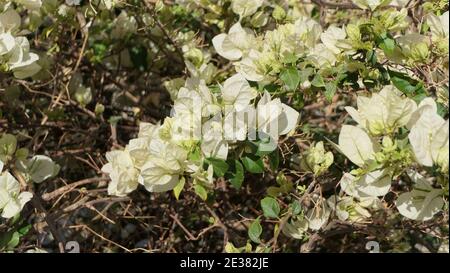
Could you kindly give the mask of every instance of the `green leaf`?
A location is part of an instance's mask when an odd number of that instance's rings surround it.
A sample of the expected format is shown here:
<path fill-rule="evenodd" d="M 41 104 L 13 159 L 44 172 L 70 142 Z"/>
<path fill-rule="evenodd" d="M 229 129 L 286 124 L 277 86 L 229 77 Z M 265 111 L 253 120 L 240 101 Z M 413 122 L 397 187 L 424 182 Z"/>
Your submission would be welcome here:
<path fill-rule="evenodd" d="M 294 215 L 298 215 L 302 210 L 302 209 L 301 205 L 299 201 L 295 200 L 291 205 L 292 210 L 292 214 Z"/>
<path fill-rule="evenodd" d="M 407 95 L 411 95 L 415 90 L 417 88 L 409 82 L 409 81 L 404 78 L 400 78 L 400 77 L 395 76 L 390 78 L 394 86 L 401 91 Z"/>
<path fill-rule="evenodd" d="M 22 237 L 23 236 L 26 235 L 32 227 L 32 225 L 30 224 L 27 225 L 19 229 L 18 231 Z"/>
<path fill-rule="evenodd" d="M 327 82 L 325 85 L 325 93 L 324 93 L 326 98 L 329 103 L 331 103 L 334 95 L 335 95 L 337 87 L 336 86 L 333 82 Z"/>
<path fill-rule="evenodd" d="M 246 170 L 250 172 L 251 173 L 263 173 L 264 171 L 264 165 L 262 159 L 257 157 L 251 156 L 246 156 L 241 159 L 241 160 Z"/>
<path fill-rule="evenodd" d="M 391 38 L 387 37 L 383 39 L 379 45 L 380 48 L 388 55 L 390 55 L 394 53 L 395 45 L 395 40 Z"/>
<path fill-rule="evenodd" d="M 206 189 L 202 186 L 198 184 L 194 186 L 195 193 L 204 201 L 207 199 L 207 193 Z"/>
<path fill-rule="evenodd" d="M 403 73 L 393 71 L 389 70 L 388 72 L 392 83 L 395 87 L 401 91 L 406 95 L 411 98 L 416 98 L 420 99 L 421 98 L 417 95 L 425 94 L 427 93 L 422 83 L 416 80 L 412 79 L 407 75 Z"/>
<path fill-rule="evenodd" d="M 300 82 L 300 74 L 298 70 L 294 67 L 289 67 L 281 72 L 280 77 L 280 78 L 284 83 L 286 85 L 286 89 L 289 91 L 291 91 L 296 90 Z"/>
<path fill-rule="evenodd" d="M 259 244 L 261 241 L 260 242 L 260 237 L 262 233 L 262 226 L 261 228 L 259 217 L 253 221 L 249 228 L 248 233 L 249 238 L 254 242 Z"/>
<path fill-rule="evenodd" d="M 21 235 L 20 234 L 20 233 L 16 231 L 16 232 L 13 233 L 8 243 L 7 244 L 7 249 L 13 249 L 19 244 Z"/>
<path fill-rule="evenodd" d="M 244 168 L 242 165 L 239 161 L 240 160 L 235 160 L 234 163 L 235 170 L 231 179 L 230 178 L 230 183 L 237 189 L 241 188 L 242 184 L 244 180 Z"/>
<path fill-rule="evenodd" d="M 265 197 L 267 198 L 262 199 L 260 203 L 265 217 L 270 218 L 277 218 L 280 212 L 280 207 L 278 203 L 274 198 L 270 197 Z"/>
<path fill-rule="evenodd" d="M 179 200 L 179 196 L 184 187 L 185 183 L 185 178 L 183 177 L 182 176 L 180 180 L 173 190 L 175 198 L 178 200 Z"/>
<path fill-rule="evenodd" d="M 270 168 L 274 173 L 278 168 L 279 164 L 279 152 L 277 148 L 276 150 L 271 153 L 268 155 Z"/>
<path fill-rule="evenodd" d="M 321 75 L 320 74 L 316 74 L 311 83 L 311 85 L 312 85 L 319 88 L 321 87 L 325 87 L 325 84 L 323 79 Z"/>
<path fill-rule="evenodd" d="M 228 170 L 229 168 L 229 166 L 227 162 L 221 159 L 213 158 L 207 158 L 206 161 L 207 163 L 212 165 L 213 166 L 214 174 L 218 177 L 223 177 Z"/>
<path fill-rule="evenodd" d="M 371 50 L 367 52 L 366 56 L 367 62 L 368 62 L 373 66 L 375 66 L 377 62 L 377 56 L 375 51 L 373 50 Z"/>

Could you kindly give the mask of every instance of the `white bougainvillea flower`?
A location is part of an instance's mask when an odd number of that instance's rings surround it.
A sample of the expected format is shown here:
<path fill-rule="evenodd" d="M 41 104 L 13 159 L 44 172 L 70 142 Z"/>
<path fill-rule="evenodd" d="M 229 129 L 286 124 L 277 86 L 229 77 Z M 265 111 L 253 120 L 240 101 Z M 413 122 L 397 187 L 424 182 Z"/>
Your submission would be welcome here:
<path fill-rule="evenodd" d="M 358 110 L 352 107 L 345 107 L 346 110 L 355 121 L 363 128 L 373 135 L 389 134 L 396 131 L 399 128 L 406 125 L 409 121 L 413 113 L 417 107 L 416 103 L 412 100 L 402 96 L 399 90 L 392 86 L 385 86 L 379 93 L 375 93 L 370 97 L 358 96 L 357 101 Z"/>
<path fill-rule="evenodd" d="M 196 67 L 192 62 L 185 60 L 186 67 L 188 70 L 192 78 L 196 78 L 197 79 L 205 81 L 203 82 L 210 84 L 213 79 L 214 74 L 218 71 L 215 65 L 211 63 L 203 63 L 199 66 L 201 67 Z"/>
<path fill-rule="evenodd" d="M 337 26 L 330 26 L 328 29 L 321 34 L 320 38 L 323 44 L 331 51 L 335 54 L 338 54 L 342 52 L 342 49 L 341 49 L 335 46 L 340 40 L 344 40 L 346 37 L 346 32 L 344 29 L 336 27 Z"/>
<path fill-rule="evenodd" d="M 223 57 L 229 60 L 238 60 L 245 54 L 253 47 L 255 47 L 255 39 L 253 34 L 250 29 L 243 28 L 239 22 L 232 26 L 227 34 L 222 33 L 214 37 L 212 40 L 213 45 L 217 53 Z"/>
<path fill-rule="evenodd" d="M 237 14 L 242 18 L 252 15 L 256 12 L 258 8 L 262 6 L 264 0 L 232 0 L 232 1 L 231 5 L 233 12 Z"/>
<path fill-rule="evenodd" d="M 415 122 L 414 123 L 410 123 L 411 129 L 408 137 L 417 162 L 425 166 L 432 166 L 434 162 L 440 161 L 440 165 L 448 165 L 448 159 L 445 153 L 448 153 L 448 141 L 449 137 L 448 128 L 448 120 L 446 121 L 436 113 L 437 109 L 435 102 L 429 99 L 419 105 L 418 109 L 413 117 Z"/>
<path fill-rule="evenodd" d="M 18 214 L 23 208 L 26 203 L 32 198 L 32 194 L 29 192 L 20 192 L 20 184 L 9 172 L 5 172 L 0 175 L 0 206 L 1 216 L 4 218 L 11 218 Z"/>
<path fill-rule="evenodd" d="M 429 26 L 433 37 L 440 38 L 448 38 L 449 34 L 449 11 L 447 11 L 440 16 L 439 17 L 432 13 L 428 14 L 426 18 L 427 18 L 427 23 Z"/>
<path fill-rule="evenodd" d="M 139 129 L 138 138 L 131 139 L 125 149 L 129 154 L 132 159 L 133 163 L 136 168 L 141 168 L 145 164 L 148 159 L 150 155 L 150 144 L 152 140 L 159 140 L 159 134 L 160 124 L 154 124 L 143 122 L 139 123 Z"/>
<path fill-rule="evenodd" d="M 133 161 L 134 167 L 138 168 L 142 167 L 146 162 L 147 161 L 150 154 L 149 149 L 149 147 L 151 139 L 146 137 L 138 137 L 140 138 L 131 139 L 125 149 L 129 152 L 129 154 Z"/>
<path fill-rule="evenodd" d="M 262 57 L 263 54 L 255 50 L 250 50 L 247 56 L 243 57 L 241 61 L 235 63 L 235 67 L 236 71 L 242 74 L 247 80 L 252 81 L 257 81 L 255 82 L 263 81 L 266 77 L 265 75 L 257 64 L 258 60 Z"/>
<path fill-rule="evenodd" d="M 266 90 L 263 96 L 259 101 L 257 105 L 256 113 L 257 129 L 260 139 L 267 137 L 269 137 L 274 140 L 277 140 L 280 135 L 286 134 L 293 130 L 296 126 L 299 118 L 299 114 L 296 110 L 281 102 L 279 98 L 272 100 L 270 95 Z"/>
<path fill-rule="evenodd" d="M 36 183 L 40 183 L 50 178 L 54 177 L 59 173 L 60 167 L 58 164 L 54 163 L 52 159 L 46 156 L 42 155 L 37 155 L 29 159 L 25 162 L 23 166 L 20 167 L 26 174 L 30 176 L 31 180 Z"/>
<path fill-rule="evenodd" d="M 358 222 L 362 222 L 371 216 L 369 209 L 375 210 L 379 209 L 381 205 L 378 199 L 371 197 L 363 198 L 359 201 L 351 196 L 345 196 L 341 197 L 336 195 L 333 195 L 327 199 L 328 206 L 334 211 L 339 220 L 343 221 Z"/>
<path fill-rule="evenodd" d="M 323 44 L 317 44 L 311 51 L 309 57 L 308 55 L 308 60 L 310 60 L 315 66 L 319 68 L 330 67 L 334 65 L 337 59 L 333 51 L 332 51 L 327 47 Z"/>
<path fill-rule="evenodd" d="M 423 35 L 416 33 L 409 33 L 404 35 L 397 38 L 396 40 L 398 45 L 401 50 L 401 54 L 403 55 L 407 62 L 421 62 L 426 61 L 430 53 L 431 42 L 428 36 Z"/>
<path fill-rule="evenodd" d="M 187 158 L 187 152 L 177 145 L 161 141 L 152 141 L 150 145 L 153 154 L 142 167 L 139 176 L 139 183 L 143 185 L 150 192 L 162 192 L 171 190 L 179 183 L 179 177 L 184 171 L 185 162 Z"/>
<path fill-rule="evenodd" d="M 138 180 L 139 172 L 134 166 L 133 160 L 128 151 L 111 151 L 106 153 L 106 158 L 109 162 L 102 167 L 102 171 L 108 174 L 111 180 L 108 186 L 108 195 L 124 196 L 136 189 L 138 185 Z"/>
<path fill-rule="evenodd" d="M 334 156 L 332 152 L 327 152 L 325 149 L 322 141 L 320 141 L 303 153 L 300 160 L 300 167 L 302 170 L 314 173 L 316 176 L 320 175 L 326 171 L 330 167 L 334 160 Z"/>
<path fill-rule="evenodd" d="M 14 33 L 19 30 L 19 29 L 21 25 L 21 19 L 19 14 L 13 9 L 9 9 L 4 12 L 0 14 L 0 33 Z"/>
<path fill-rule="evenodd" d="M 39 72 L 42 68 L 37 62 L 35 62 L 23 67 L 21 67 L 14 69 L 13 73 L 16 78 L 20 79 L 24 79 L 32 76 Z"/>
<path fill-rule="evenodd" d="M 186 81 L 186 86 L 179 89 L 177 96 L 174 103 L 174 111 L 173 116 L 190 114 L 198 116 L 200 110 L 201 117 L 194 117 L 195 119 L 203 117 L 208 117 L 217 113 L 220 112 L 221 109 L 217 102 L 216 98 L 211 92 L 203 80 L 197 81 L 191 79 Z"/>
<path fill-rule="evenodd" d="M 391 186 L 392 177 L 391 172 L 387 169 L 383 169 L 381 170 L 376 170 L 363 175 L 360 177 L 355 177 L 348 173 L 344 173 L 340 181 L 340 185 L 342 190 L 348 195 L 359 198 L 366 197 L 375 197 L 382 196 L 386 195 L 389 191 Z"/>
<path fill-rule="evenodd" d="M 378 143 L 372 140 L 366 132 L 360 128 L 355 126 L 349 125 L 343 125 L 343 126 L 339 135 L 339 145 L 335 145 L 338 150 L 342 153 L 352 162 L 359 167 L 363 167 L 366 163 L 375 159 L 375 153 L 379 151 L 380 147 Z"/>
<path fill-rule="evenodd" d="M 138 137 L 141 138 L 145 138 L 143 137 L 150 138 L 156 138 L 157 134 L 158 136 L 158 131 L 160 127 L 160 125 L 159 123 L 155 124 L 144 122 L 140 122 L 139 125 L 139 130 Z"/>
<path fill-rule="evenodd" d="M 13 36 L 9 33 L 1 33 L 0 36 L 0 56 L 8 54 L 15 46 L 15 40 Z"/>
<path fill-rule="evenodd" d="M 331 213 L 331 209 L 329 208 L 328 204 L 324 198 L 320 198 L 316 206 L 308 211 L 305 217 L 308 222 L 308 225 L 311 230 L 318 230 L 324 226 L 327 223 Z"/>
<path fill-rule="evenodd" d="M 40 58 L 37 54 L 29 52 L 30 48 L 30 46 L 28 40 L 24 37 L 16 37 L 15 40 L 15 45 L 13 49 L 11 50 L 10 55 L 8 62 L 9 68 L 12 70 L 30 65 L 35 62 Z"/>
<path fill-rule="evenodd" d="M 444 124 L 436 130 L 432 136 L 432 141 L 430 146 L 432 159 L 435 164 L 439 166 L 442 172 L 448 173 L 449 169 L 449 119 Z"/>
<path fill-rule="evenodd" d="M 251 87 L 243 75 L 238 73 L 227 79 L 223 84 L 223 87 L 221 88 L 222 100 L 225 106 L 232 106 L 236 111 L 240 111 L 248 107 L 250 101 L 254 99 L 257 95 L 257 91 Z M 227 109 L 228 111 L 233 109 Z"/>
<path fill-rule="evenodd" d="M 308 229 L 308 220 L 305 218 L 300 218 L 302 219 L 292 220 L 290 222 L 286 222 L 282 230 L 283 234 L 289 237 L 291 237 L 295 239 L 303 239 Z"/>
<path fill-rule="evenodd" d="M 244 141 L 248 137 L 249 140 L 256 140 L 256 131 L 254 127 L 256 123 L 255 109 L 252 105 L 248 105 L 247 107 L 237 112 L 234 108 L 230 109 L 225 109 L 224 113 L 223 122 L 223 133 L 224 139 L 230 142 L 240 141 Z"/>
<path fill-rule="evenodd" d="M 294 22 L 295 34 L 294 39 L 299 39 L 301 42 L 303 50 L 306 50 L 315 46 L 320 39 L 320 36 L 322 32 L 322 28 L 320 24 L 315 20 L 305 16 L 301 17 Z"/>
<path fill-rule="evenodd" d="M 423 176 L 416 172 L 410 172 L 408 174 L 413 182 L 415 183 L 411 192 L 403 193 L 399 196 L 395 203 L 398 210 L 402 215 L 410 219 L 421 221 L 426 221 L 432 219 L 433 216 L 441 210 L 444 205 L 443 194 L 443 189 L 434 189 L 431 185 Z"/>
<path fill-rule="evenodd" d="M 411 115 L 410 119 L 406 125 L 407 129 L 411 130 L 411 129 L 417 122 L 424 112 L 429 111 L 436 113 L 437 111 L 437 107 L 436 103 L 433 98 L 427 97 L 422 100 L 419 104 L 417 108 Z"/>
<path fill-rule="evenodd" d="M 352 0 L 352 2 L 360 8 L 363 9 L 369 9 L 373 11 L 379 7 L 385 6 L 389 4 L 392 0 Z"/>
<path fill-rule="evenodd" d="M 202 127 L 202 138 L 201 149 L 203 153 L 206 157 L 211 157 L 226 160 L 228 153 L 228 142 L 224 139 L 223 134 L 223 123 L 221 115 L 217 115 L 212 118 L 204 123 Z"/>

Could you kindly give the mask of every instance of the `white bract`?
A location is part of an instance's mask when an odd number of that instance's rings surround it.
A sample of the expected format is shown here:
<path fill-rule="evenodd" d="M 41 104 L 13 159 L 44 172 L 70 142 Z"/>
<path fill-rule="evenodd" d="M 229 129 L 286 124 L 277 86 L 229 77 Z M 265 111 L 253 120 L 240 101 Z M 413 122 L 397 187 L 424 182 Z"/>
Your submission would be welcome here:
<path fill-rule="evenodd" d="M 414 183 L 412 192 L 402 193 L 396 201 L 396 206 L 399 212 L 404 216 L 411 219 L 421 221 L 426 221 L 432 219 L 433 216 L 441 210 L 444 205 L 443 195 L 444 191 L 441 189 L 436 189 L 431 186 L 430 182 L 426 180 L 423 176 L 416 172 L 410 172 L 409 176 Z"/>
<path fill-rule="evenodd" d="M 20 184 L 9 172 L 5 172 L 1 173 L 1 167 L 0 169 L 0 206 L 1 216 L 8 219 L 13 217 L 20 213 L 26 203 L 32 198 L 32 194 L 29 192 L 20 192 Z M 4 163 L 0 163 L 1 166 Z"/>
<path fill-rule="evenodd" d="M 352 203 L 351 198 L 361 199 L 383 196 L 389 192 L 393 177 L 406 170 L 415 184 L 411 192 L 401 194 L 397 200 L 396 205 L 401 214 L 411 219 L 422 221 L 428 220 L 443 207 L 442 189 L 435 189 L 418 173 L 410 171 L 409 167 L 414 159 L 417 163 L 428 167 L 437 166 L 443 175 L 448 174 L 449 158 L 449 123 L 437 113 L 437 105 L 432 98 L 424 98 L 418 106 L 411 99 L 400 96 L 395 88 L 387 85 L 379 94 L 373 94 L 371 98 L 357 96 L 358 111 L 350 106 L 345 108 L 354 120 L 358 123 L 358 127 L 349 125 L 343 125 L 339 137 L 339 145 L 334 146 L 359 168 L 343 175 L 339 183 L 342 191 L 345 195 L 340 203 L 341 208 L 339 213 L 339 205 L 336 206 L 336 213 L 343 219 L 348 218 L 347 207 Z M 403 139 L 393 139 L 400 127 L 409 130 L 408 137 Z M 367 214 L 363 209 L 355 206 L 361 215 Z"/>
<path fill-rule="evenodd" d="M 413 118 L 409 124 L 410 128 L 410 132 L 408 136 L 410 142 L 416 159 L 419 163 L 425 166 L 432 166 L 433 163 L 439 166 L 444 172 L 448 172 L 449 160 L 448 156 L 449 144 L 449 121 L 444 119 L 437 114 L 437 106 L 433 99 L 425 99 L 420 103 L 416 112 L 414 113 Z"/>
<path fill-rule="evenodd" d="M 266 137 L 270 137 L 272 139 L 277 140 L 279 136 L 287 134 L 295 128 L 297 124 L 299 117 L 299 113 L 295 110 L 287 105 L 281 102 L 279 98 L 272 100 L 270 95 L 266 90 L 263 96 L 258 102 L 256 110 L 257 128 L 259 136 L 262 139 Z"/>
<path fill-rule="evenodd" d="M 447 11 L 438 17 L 431 12 L 427 17 L 427 23 L 430 27 L 431 34 L 433 42 L 440 53 L 448 55 L 449 45 L 448 41 L 449 37 L 449 11 Z"/>
<path fill-rule="evenodd" d="M 300 160 L 300 168 L 305 171 L 308 171 L 313 173 L 317 176 L 323 173 L 330 167 L 334 160 L 334 156 L 332 152 L 326 152 L 322 141 L 321 141 L 312 146 L 305 152 L 303 154 Z"/>
<path fill-rule="evenodd" d="M 358 96 L 357 101 L 358 110 L 352 107 L 345 107 L 346 110 L 350 115 L 358 124 L 361 127 L 371 134 L 375 136 L 394 133 L 397 129 L 406 125 L 409 121 L 413 112 L 416 110 L 417 106 L 415 102 L 411 99 L 401 96 L 400 91 L 392 86 L 385 86 L 379 93 L 375 93 L 370 97 Z"/>
<path fill-rule="evenodd" d="M 241 18 L 243 18 L 251 15 L 255 13 L 259 7 L 261 7 L 264 1 L 265 0 L 232 0 L 231 6 L 234 13 L 238 14 Z"/>
<path fill-rule="evenodd" d="M 18 163 L 20 169 L 31 178 L 32 181 L 36 183 L 41 183 L 44 181 L 57 175 L 60 169 L 59 165 L 55 164 L 52 159 L 46 156 L 41 155 L 37 155 L 23 162 Z"/>
<path fill-rule="evenodd" d="M 187 152 L 179 146 L 172 144 L 159 142 L 161 143 L 152 143 L 150 147 L 154 149 L 153 153 L 156 155 L 151 156 L 145 164 L 141 168 L 139 179 L 139 183 L 143 185 L 149 192 L 164 192 L 172 189 L 179 183 L 179 177 L 184 171 L 184 167 L 187 156 Z"/>
<path fill-rule="evenodd" d="M 298 58 L 310 56 L 311 60 L 319 66 L 331 65 L 334 64 L 336 58 L 332 50 L 322 44 L 322 45 L 315 48 L 320 39 L 322 31 L 320 24 L 309 18 L 302 16 L 293 23 L 289 23 L 279 26 L 275 29 L 267 32 L 263 35 L 255 38 L 252 32 L 248 29 L 243 28 L 239 22 L 232 26 L 228 34 L 223 33 L 214 37 L 212 41 L 216 52 L 223 57 L 234 62 L 235 69 L 244 76 L 247 80 L 254 81 L 272 81 L 285 65 L 291 63 L 295 62 Z M 341 34 L 337 32 L 333 35 L 337 38 L 341 37 Z"/>
<path fill-rule="evenodd" d="M 357 166 L 362 167 L 367 163 L 375 159 L 375 153 L 379 151 L 380 147 L 378 143 L 371 138 L 364 130 L 358 127 L 350 125 L 344 125 L 341 129 L 339 137 L 339 142 L 338 149 L 351 161 Z"/>
<path fill-rule="evenodd" d="M 108 174 L 111 180 L 108 187 L 108 194 L 113 195 L 120 196 L 124 196 L 137 188 L 138 182 L 139 171 L 134 167 L 132 159 L 128 151 L 111 151 L 106 154 L 106 158 L 109 162 L 103 166 L 102 171 Z"/>
<path fill-rule="evenodd" d="M 305 217 L 308 222 L 308 225 L 309 229 L 314 230 L 318 230 L 320 229 L 327 223 L 331 213 L 331 210 L 327 202 L 324 198 L 318 198 L 320 199 L 316 201 L 316 205 L 306 213 Z"/>
<path fill-rule="evenodd" d="M 358 127 L 349 125 L 344 125 L 341 130 L 339 137 L 339 144 L 337 147 L 347 158 L 360 168 L 363 168 L 369 165 L 375 161 L 375 153 L 379 152 L 381 148 L 379 144 L 370 137 L 365 131 Z M 341 189 L 347 194 L 354 197 L 379 196 L 383 196 L 389 191 L 391 184 L 391 176 L 388 169 L 380 169 L 371 171 L 356 177 L 348 173 L 344 174 L 340 182 Z"/>
<path fill-rule="evenodd" d="M 239 22 L 232 26 L 227 34 L 222 33 L 214 37 L 212 40 L 213 45 L 218 54 L 227 59 L 232 60 L 237 60 L 246 55 L 247 55 L 251 48 L 254 48 L 256 40 L 251 30 L 246 28 L 243 28 Z"/>
<path fill-rule="evenodd" d="M 342 190 L 348 195 L 359 198 L 372 196 L 370 197 L 384 196 L 389 192 L 391 185 L 392 178 L 390 173 L 388 169 L 381 170 L 376 170 L 363 175 L 359 177 L 355 177 L 349 173 L 344 173 L 340 181 L 340 185 Z"/>
<path fill-rule="evenodd" d="M 34 75 L 41 69 L 37 62 L 39 58 L 37 54 L 30 52 L 30 44 L 26 37 L 18 36 L 21 24 L 21 19 L 19 14 L 12 8 L 0 13 L 0 66 L 4 66 L 7 71 L 12 71 L 17 78 L 25 78 Z"/>
<path fill-rule="evenodd" d="M 327 199 L 328 205 L 335 213 L 339 220 L 343 221 L 356 222 L 363 222 L 370 218 L 371 214 L 369 210 L 377 210 L 381 208 L 381 203 L 378 198 L 368 197 L 361 198 L 357 199 L 350 196 L 342 196 L 334 195 Z"/>

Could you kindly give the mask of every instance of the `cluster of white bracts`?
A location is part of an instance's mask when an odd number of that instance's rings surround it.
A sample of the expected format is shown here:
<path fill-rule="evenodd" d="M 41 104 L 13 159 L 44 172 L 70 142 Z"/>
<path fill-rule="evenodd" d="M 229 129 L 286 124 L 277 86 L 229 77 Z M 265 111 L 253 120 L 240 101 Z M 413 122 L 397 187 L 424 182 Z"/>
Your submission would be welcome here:
<path fill-rule="evenodd" d="M 27 202 L 32 199 L 32 193 L 25 191 L 21 192 L 19 183 L 8 171 L 2 172 L 3 166 L 4 165 L 2 161 L 0 161 L 0 206 L 1 216 L 4 218 L 9 218 L 13 217 L 19 213 Z"/>
<path fill-rule="evenodd" d="M 21 185 L 16 179 L 8 170 L 6 165 L 14 165 L 15 175 L 20 175 L 25 183 L 29 182 L 40 183 L 56 175 L 59 171 L 59 166 L 53 162 L 51 158 L 42 155 L 38 155 L 28 158 L 28 150 L 23 148 L 17 149 L 17 140 L 15 136 L 8 134 L 3 134 L 0 138 L 0 208 L 1 216 L 5 218 L 10 218 L 15 216 L 21 211 L 24 206 L 32 197 L 32 193 L 25 191 L 26 184 Z"/>
<path fill-rule="evenodd" d="M 110 151 L 106 156 L 109 163 L 103 167 L 103 171 L 110 174 L 111 182 L 107 191 L 112 195 L 125 195 L 136 189 L 138 184 L 142 184 L 149 192 L 161 192 L 173 189 L 179 181 L 180 175 L 188 174 L 195 180 L 205 183 L 212 183 L 212 167 L 207 170 L 202 169 L 203 158 L 213 158 L 226 160 L 230 148 L 229 144 L 255 137 L 259 139 L 266 138 L 273 140 L 274 148 L 279 135 L 286 134 L 295 128 L 300 114 L 293 109 L 277 99 L 272 100 L 266 91 L 255 107 L 254 100 L 257 96 L 257 91 L 253 89 L 241 74 L 236 74 L 223 82 L 220 93 L 213 93 L 202 80 L 191 78 L 186 81 L 185 87 L 180 88 L 174 102 L 173 115 L 165 119 L 161 125 L 141 124 L 138 138 L 131 140 L 123 151 Z M 189 153 L 198 148 L 201 152 L 200 159 L 192 160 L 188 158 Z"/>
<path fill-rule="evenodd" d="M 37 54 L 30 52 L 30 44 L 26 37 L 21 36 L 21 17 L 14 9 L 9 8 L 4 11 L 0 12 L 0 71 L 12 71 L 17 78 L 25 78 L 33 75 L 38 72 L 41 68 L 37 63 L 39 57 Z M 34 1 L 20 1 L 29 4 Z"/>
<path fill-rule="evenodd" d="M 387 85 L 379 94 L 373 94 L 371 98 L 358 96 L 358 110 L 351 107 L 345 108 L 359 126 L 344 125 L 339 136 L 339 150 L 362 170 L 369 169 L 370 163 L 376 161 L 376 153 L 380 152 L 382 146 L 388 146 L 387 142 L 392 142 L 388 137 L 393 135 L 402 126 L 409 130 L 408 140 L 416 162 L 424 166 L 437 166 L 443 174 L 448 173 L 449 126 L 448 122 L 438 115 L 436 104 L 432 98 L 425 98 L 418 106 L 413 100 L 399 96 L 400 92 L 393 87 Z M 411 170 L 407 170 L 410 177 L 416 184 L 412 192 L 401 194 L 396 204 L 400 213 L 409 218 L 417 220 L 428 220 L 443 207 L 442 189 L 432 189 L 431 184 L 419 174 Z M 349 173 L 344 174 L 340 184 L 345 194 L 357 198 L 377 197 L 383 196 L 389 192 L 392 180 L 392 169 L 386 168 L 382 169 L 371 170 L 355 177 Z M 417 198 L 417 195 L 423 195 L 424 198 Z M 378 143 L 382 140 L 383 144 Z"/>
<path fill-rule="evenodd" d="M 353 222 L 364 221 L 371 217 L 371 212 L 382 208 L 382 201 L 378 198 L 387 194 L 391 187 L 393 170 L 388 168 L 371 169 L 383 147 L 389 147 L 395 145 L 389 136 L 393 136 L 402 126 L 409 130 L 408 141 L 416 162 L 421 165 L 430 167 L 436 165 L 444 175 L 448 175 L 449 153 L 449 122 L 438 115 L 436 104 L 432 98 L 425 98 L 418 106 L 413 100 L 401 96 L 401 92 L 392 86 L 386 86 L 379 93 L 375 93 L 370 97 L 358 96 L 357 102 L 358 110 L 351 107 L 346 107 L 347 112 L 359 125 L 343 125 L 339 137 L 339 144 L 334 146 L 359 168 L 349 173 L 344 173 L 340 181 L 341 193 L 330 197 L 326 200 L 318 196 L 314 202 L 316 206 L 305 213 L 305 217 L 287 223 L 283 231 L 286 235 L 299 239 L 303 238 L 308 228 L 314 230 L 320 229 L 328 221 L 332 210 L 340 220 Z M 405 171 L 414 183 L 412 192 L 401 193 L 395 203 L 398 210 L 402 215 L 413 220 L 424 221 L 429 220 L 444 207 L 444 190 L 440 188 L 434 188 L 430 181 L 411 168 Z"/>
<path fill-rule="evenodd" d="M 4 167 L 4 163 L 0 160 L 0 206 L 1 216 L 5 218 L 10 218 L 15 216 L 21 211 L 24 206 L 32 197 L 32 193 L 27 191 L 21 190 L 21 186 L 14 176 L 8 171 L 2 171 Z M 31 182 L 40 183 L 52 177 L 56 176 L 59 171 L 59 166 L 52 161 L 49 157 L 41 155 L 37 155 L 27 160 L 20 160 L 16 162 L 16 167 L 19 173 L 26 179 L 28 178 Z"/>
<path fill-rule="evenodd" d="M 292 23 L 281 25 L 276 29 L 272 31 L 268 31 L 262 36 L 256 37 L 250 29 L 245 28 L 238 22 L 232 26 L 228 32 L 217 35 L 212 40 L 213 45 L 218 54 L 225 58 L 234 62 L 236 70 L 243 74 L 247 80 L 256 81 L 270 81 L 284 67 L 302 57 L 307 59 L 319 68 L 333 66 L 336 61 L 344 50 L 346 46 L 338 47 L 340 42 L 346 38 L 346 34 L 345 30 L 331 25 L 327 30 L 323 32 L 321 26 L 315 20 L 308 18 L 301 18 Z"/>

